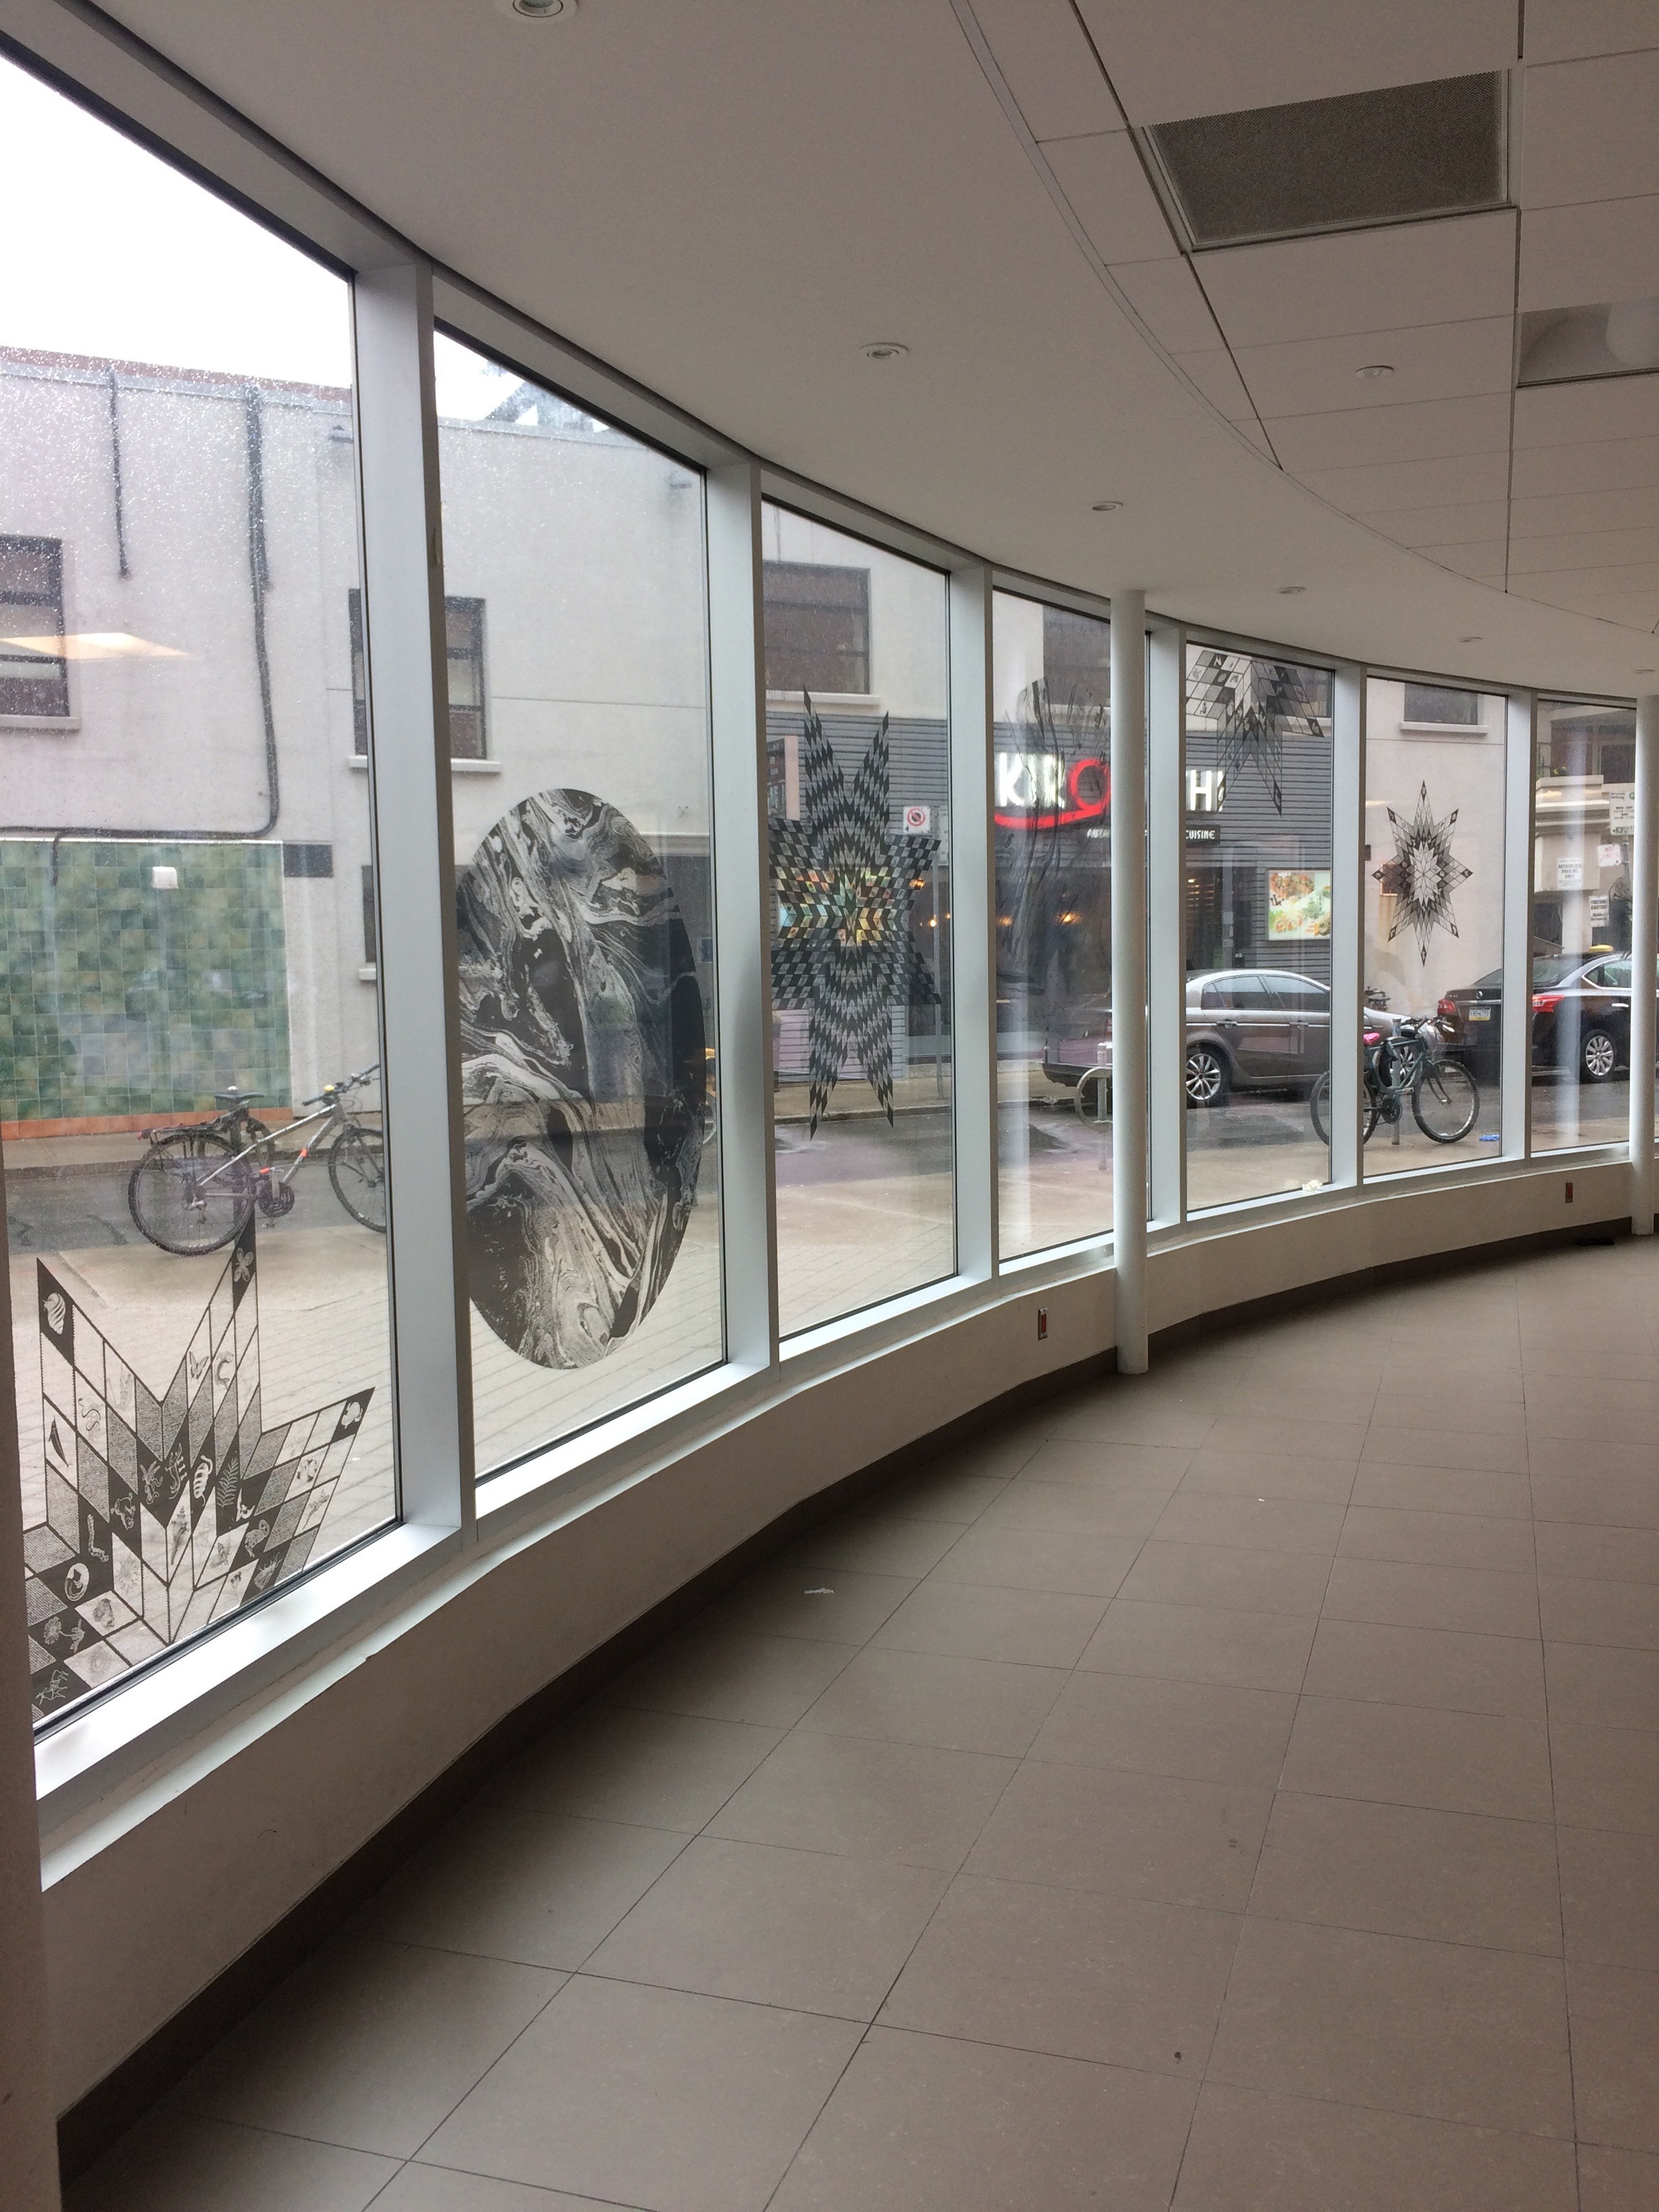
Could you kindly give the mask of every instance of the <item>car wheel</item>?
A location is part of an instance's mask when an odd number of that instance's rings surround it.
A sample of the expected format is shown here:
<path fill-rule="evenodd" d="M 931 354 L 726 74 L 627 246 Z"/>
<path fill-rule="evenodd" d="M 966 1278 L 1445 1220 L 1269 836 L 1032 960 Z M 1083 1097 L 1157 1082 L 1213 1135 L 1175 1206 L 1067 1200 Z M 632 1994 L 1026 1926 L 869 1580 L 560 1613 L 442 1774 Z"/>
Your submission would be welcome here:
<path fill-rule="evenodd" d="M 1224 1104 L 1231 1085 L 1231 1068 L 1225 1055 L 1217 1047 L 1204 1042 L 1189 1046 L 1187 1051 L 1185 1087 L 1188 1105 L 1212 1109 Z"/>
<path fill-rule="evenodd" d="M 1613 1074 L 1619 1058 L 1617 1041 L 1605 1027 L 1596 1026 L 1587 1030 L 1583 1036 L 1580 1046 L 1580 1074 L 1582 1081 L 1594 1083 L 1607 1082 Z"/>

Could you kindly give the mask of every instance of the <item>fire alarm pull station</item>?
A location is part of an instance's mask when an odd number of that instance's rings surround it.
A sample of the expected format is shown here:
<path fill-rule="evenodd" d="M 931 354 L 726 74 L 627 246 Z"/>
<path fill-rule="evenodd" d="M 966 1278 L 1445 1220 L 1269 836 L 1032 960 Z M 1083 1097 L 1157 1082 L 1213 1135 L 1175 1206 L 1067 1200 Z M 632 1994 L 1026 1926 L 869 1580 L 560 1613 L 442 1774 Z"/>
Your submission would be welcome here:
<path fill-rule="evenodd" d="M 1039 1306 L 1036 1310 L 1036 1334 L 1038 1340 L 1046 1340 L 1048 1331 L 1048 1312 L 1046 1306 Z"/>

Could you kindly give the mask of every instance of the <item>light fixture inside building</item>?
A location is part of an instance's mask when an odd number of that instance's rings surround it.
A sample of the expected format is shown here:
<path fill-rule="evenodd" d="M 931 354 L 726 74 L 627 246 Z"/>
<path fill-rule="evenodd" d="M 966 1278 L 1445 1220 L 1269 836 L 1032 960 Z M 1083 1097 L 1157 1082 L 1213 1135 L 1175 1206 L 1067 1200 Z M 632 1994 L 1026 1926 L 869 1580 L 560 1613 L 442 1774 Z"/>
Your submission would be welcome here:
<path fill-rule="evenodd" d="M 1606 327 L 1606 342 L 1609 352 L 1625 368 L 1649 371 L 1659 367 L 1659 298 L 1650 297 L 1616 303 L 1608 308 Z"/>
<path fill-rule="evenodd" d="M 1395 372 L 1394 365 L 1387 362 L 1373 362 L 1359 367 L 1355 372 L 1357 378 L 1366 380 L 1376 380 L 1391 376 Z"/>
<path fill-rule="evenodd" d="M 1289 584 L 1277 588 L 1278 596 L 1298 596 L 1305 592 L 1307 586 L 1298 584 Z"/>
<path fill-rule="evenodd" d="M 579 0 L 509 0 L 511 12 L 532 21 L 548 21 L 574 15 Z"/>
<path fill-rule="evenodd" d="M 903 359 L 908 356 L 908 349 L 903 343 L 895 341 L 875 341 L 864 345 L 860 349 L 866 358 L 877 362 L 890 362 Z"/>
<path fill-rule="evenodd" d="M 1460 637 L 1458 642 L 1464 644 L 1482 641 L 1482 634 L 1469 634 Z"/>
<path fill-rule="evenodd" d="M 1115 499 L 1105 499 L 1093 502 L 1091 511 L 1097 514 L 1108 514 L 1121 511 L 1123 502 Z"/>

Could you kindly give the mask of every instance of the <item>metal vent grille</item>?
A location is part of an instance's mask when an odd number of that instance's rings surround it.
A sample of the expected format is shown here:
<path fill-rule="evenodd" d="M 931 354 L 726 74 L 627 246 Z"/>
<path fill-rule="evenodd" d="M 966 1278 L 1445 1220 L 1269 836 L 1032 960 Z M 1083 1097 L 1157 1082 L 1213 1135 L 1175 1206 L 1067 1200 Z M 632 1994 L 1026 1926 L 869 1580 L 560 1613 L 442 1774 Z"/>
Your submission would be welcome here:
<path fill-rule="evenodd" d="M 1211 246 L 1492 208 L 1504 202 L 1504 79 L 1485 74 L 1155 125 L 1147 134 L 1195 246 Z"/>

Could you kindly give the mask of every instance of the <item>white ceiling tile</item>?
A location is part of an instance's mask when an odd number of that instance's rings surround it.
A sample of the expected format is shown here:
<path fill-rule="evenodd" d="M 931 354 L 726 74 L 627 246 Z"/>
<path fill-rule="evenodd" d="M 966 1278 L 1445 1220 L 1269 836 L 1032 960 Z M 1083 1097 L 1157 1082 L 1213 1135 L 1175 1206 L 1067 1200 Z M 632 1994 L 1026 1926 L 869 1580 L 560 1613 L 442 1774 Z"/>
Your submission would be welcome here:
<path fill-rule="evenodd" d="M 1525 21 L 1526 59 L 1530 65 L 1659 46 L 1659 6 L 1655 0 L 1527 0 Z"/>
<path fill-rule="evenodd" d="M 1233 427 L 1237 433 L 1270 460 L 1277 461 L 1277 456 L 1263 429 L 1258 422 L 1253 419 L 1235 421 Z"/>
<path fill-rule="evenodd" d="M 1646 571 L 1560 572 L 1551 574 L 1531 574 L 1511 580 L 1510 595 L 1649 629 L 1659 617 L 1659 568 Z"/>
<path fill-rule="evenodd" d="M 1510 406 L 1508 394 L 1494 394 L 1382 407 L 1307 414 L 1267 421 L 1266 427 L 1283 464 L 1291 472 L 1357 466 L 1382 461 L 1430 459 L 1507 449 Z"/>
<path fill-rule="evenodd" d="M 1659 434 L 1659 374 L 1609 378 L 1529 388 L 1516 392 L 1515 448 L 1575 443 L 1590 441 L 1642 438 Z"/>
<path fill-rule="evenodd" d="M 1501 584 L 1505 574 L 1505 542 L 1502 537 L 1468 544 L 1417 550 L 1437 566 L 1476 580 Z"/>
<path fill-rule="evenodd" d="M 1358 518 L 1397 542 L 1415 548 L 1453 546 L 1495 538 L 1502 544 L 1508 526 L 1508 505 L 1502 498 L 1482 501 L 1411 508 L 1388 508 L 1358 513 Z"/>
<path fill-rule="evenodd" d="M 1521 312 L 1595 304 L 1649 296 L 1659 283 L 1659 194 L 1528 210 L 1521 219 L 1519 304 Z"/>
<path fill-rule="evenodd" d="M 1622 482 L 1603 489 L 1513 498 L 1510 504 L 1510 526 L 1518 536 L 1540 537 L 1553 534 L 1652 526 L 1659 517 L 1659 502 L 1651 486 Z M 1583 447 L 1546 450 L 1582 452 Z"/>
<path fill-rule="evenodd" d="M 1500 211 L 1206 252 L 1195 257 L 1197 270 L 1231 343 L 1240 347 L 1508 314 L 1513 306 L 1515 214 Z"/>
<path fill-rule="evenodd" d="M 1613 529 L 1511 538 L 1510 574 L 1606 568 L 1635 564 L 1659 563 L 1659 527 L 1641 529 Z"/>
<path fill-rule="evenodd" d="M 1514 456 L 1512 488 L 1516 501 L 1568 495 L 1581 495 L 1659 489 L 1659 435 L 1645 438 L 1518 448 Z"/>
<path fill-rule="evenodd" d="M 1121 129 L 1124 120 L 1068 0 L 972 0 L 972 11 L 1032 133 L 1039 140 Z"/>
<path fill-rule="evenodd" d="M 1213 317 L 1188 264 L 1179 258 L 1140 262 L 1115 267 L 1112 273 L 1133 306 L 1163 345 L 1173 352 L 1206 350 L 1217 347 L 1221 340 Z"/>
<path fill-rule="evenodd" d="M 1234 349 L 1240 373 L 1263 419 L 1326 410 L 1386 411 L 1407 404 L 1510 391 L 1513 356 L 1513 319 L 1507 316 L 1484 320 Z M 1362 367 L 1387 363 L 1394 373 L 1372 380 L 1359 374 Z"/>
<path fill-rule="evenodd" d="M 1129 133 L 1121 131 L 1060 140 L 1044 147 L 1044 154 L 1092 245 L 1108 264 L 1166 258 L 1176 251 L 1176 244 L 1146 179 Z"/>
<path fill-rule="evenodd" d="M 1659 108 L 1659 50 L 1528 70 L 1526 76 L 1521 167 L 1521 204 L 1527 209 L 1659 192 L 1659 134 L 1653 119 Z"/>
<path fill-rule="evenodd" d="M 1237 422 L 1255 421 L 1255 411 L 1231 356 L 1223 348 L 1175 354 L 1175 360 L 1208 401 L 1230 420 Z"/>
<path fill-rule="evenodd" d="M 1310 489 L 1344 511 L 1376 519 L 1386 511 L 1503 500 L 1506 490 L 1510 465 L 1508 452 L 1500 444 L 1483 451 L 1431 459 L 1345 467 L 1297 470 L 1297 477 Z"/>
<path fill-rule="evenodd" d="M 1247 109 L 1510 67 L 1517 60 L 1517 0 L 1279 0 L 1272 9 L 1221 0 L 1079 0 L 1079 8 L 1124 109 L 1136 125 Z"/>

